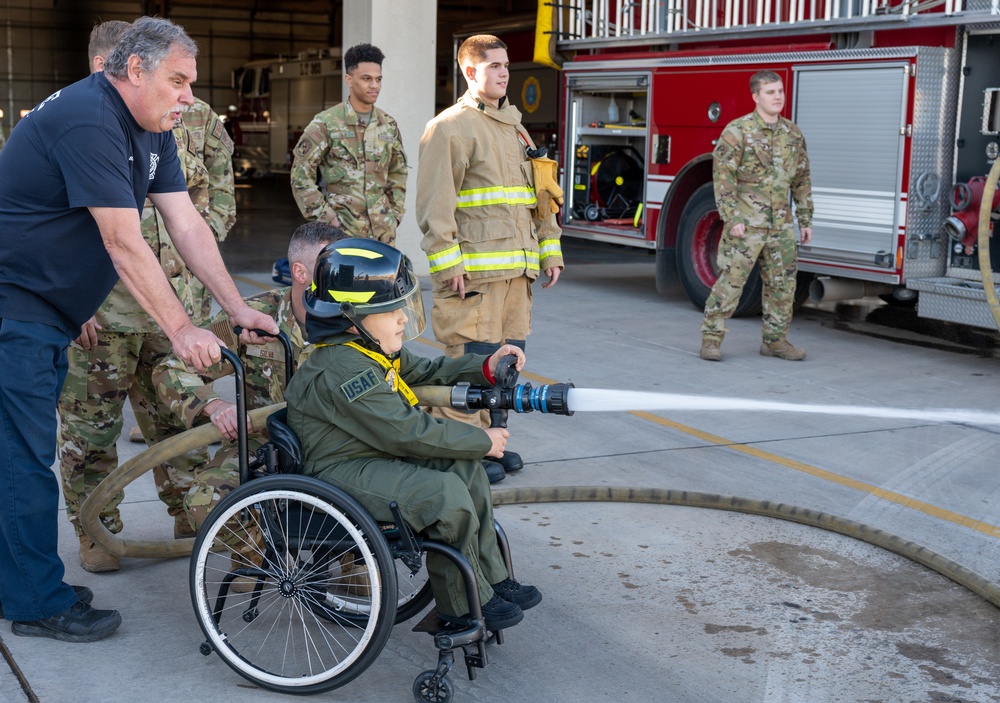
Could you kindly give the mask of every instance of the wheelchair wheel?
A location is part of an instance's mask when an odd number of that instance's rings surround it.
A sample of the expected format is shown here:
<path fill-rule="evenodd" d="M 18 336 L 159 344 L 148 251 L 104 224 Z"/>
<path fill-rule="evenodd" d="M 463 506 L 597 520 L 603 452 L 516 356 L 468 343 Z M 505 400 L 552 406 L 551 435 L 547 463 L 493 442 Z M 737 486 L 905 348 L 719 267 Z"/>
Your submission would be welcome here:
<path fill-rule="evenodd" d="M 355 500 L 341 490 L 306 476 L 279 475 L 256 479 L 233 490 L 211 513 L 199 531 L 190 566 L 190 588 L 196 616 L 207 640 L 201 651 L 215 650 L 233 670 L 259 686 L 280 693 L 313 694 L 343 686 L 364 672 L 380 654 L 391 632 L 396 612 L 396 569 L 387 546 L 374 520 Z M 354 570 L 349 576 L 357 586 L 342 598 L 329 589 L 330 581 L 348 578 L 339 571 L 347 553 Z"/>
<path fill-rule="evenodd" d="M 400 560 L 396 560 L 397 592 L 398 596 L 395 623 L 400 624 L 414 617 L 424 610 L 433 600 L 428 574 L 425 565 L 417 573 L 411 575 L 410 570 Z"/>

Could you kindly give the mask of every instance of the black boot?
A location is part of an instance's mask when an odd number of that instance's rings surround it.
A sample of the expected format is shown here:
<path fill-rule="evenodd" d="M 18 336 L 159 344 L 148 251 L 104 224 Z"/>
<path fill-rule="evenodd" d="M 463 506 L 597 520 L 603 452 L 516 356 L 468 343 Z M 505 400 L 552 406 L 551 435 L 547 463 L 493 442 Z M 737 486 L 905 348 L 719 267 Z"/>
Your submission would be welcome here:
<path fill-rule="evenodd" d="M 502 457 L 492 459 L 500 464 L 507 473 L 511 473 L 519 471 L 525 466 L 520 455 L 511 451 L 505 451 Z"/>
<path fill-rule="evenodd" d="M 492 459 L 484 459 L 483 464 L 490 484 L 495 484 L 503 481 L 506 476 L 506 473 L 503 466 L 495 460 L 491 458 Z"/>

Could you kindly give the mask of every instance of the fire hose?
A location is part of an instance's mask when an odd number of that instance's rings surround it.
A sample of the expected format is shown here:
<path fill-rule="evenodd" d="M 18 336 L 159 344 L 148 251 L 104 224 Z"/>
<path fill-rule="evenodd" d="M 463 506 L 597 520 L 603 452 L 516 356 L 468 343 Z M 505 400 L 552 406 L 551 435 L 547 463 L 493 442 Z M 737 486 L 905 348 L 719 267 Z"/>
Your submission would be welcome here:
<path fill-rule="evenodd" d="M 871 526 L 827 513 L 771 501 L 689 491 L 617 486 L 552 486 L 492 489 L 492 498 L 494 506 L 520 504 L 560 502 L 604 502 L 641 503 L 715 509 L 780 519 L 815 527 L 863 541 L 909 559 L 936 572 L 1000 607 L 1000 585 L 958 563 L 913 542 Z M 222 439 L 215 425 L 208 424 L 181 433 L 156 444 L 126 462 L 102 480 L 81 507 L 80 520 L 82 528 L 101 547 L 118 556 L 142 558 L 166 558 L 190 556 L 195 538 L 162 540 L 130 540 L 111 533 L 100 520 L 100 512 L 119 491 L 156 466 L 186 452 Z M 494 426 L 506 426 L 506 412 L 525 413 L 535 411 L 551 414 L 573 415 L 567 400 L 573 384 L 546 384 L 534 389 L 529 383 L 517 384 L 511 356 L 498 365 L 497 384 L 490 388 L 461 384 L 454 386 L 424 386 L 414 388 L 421 405 L 491 411 Z M 264 427 L 267 416 L 286 406 L 280 402 L 248 413 L 253 427 Z"/>
<path fill-rule="evenodd" d="M 978 235 L 978 258 L 981 276 L 987 303 L 999 331 L 1000 329 L 1000 302 L 995 291 L 989 246 L 989 239 L 992 234 L 991 221 L 992 204 L 1000 175 L 1000 159 L 995 159 L 988 175 L 984 190 L 979 214 Z"/>

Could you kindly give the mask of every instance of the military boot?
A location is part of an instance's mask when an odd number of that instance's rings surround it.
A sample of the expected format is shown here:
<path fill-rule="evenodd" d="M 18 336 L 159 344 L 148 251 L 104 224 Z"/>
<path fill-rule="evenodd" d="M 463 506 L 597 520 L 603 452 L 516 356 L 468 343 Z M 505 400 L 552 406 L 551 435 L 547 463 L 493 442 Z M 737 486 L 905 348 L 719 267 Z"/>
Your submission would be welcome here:
<path fill-rule="evenodd" d="M 774 342 L 763 342 L 760 349 L 760 355 L 768 357 L 775 357 L 787 360 L 804 360 L 806 357 L 806 350 L 795 347 L 785 339 Z"/>
<path fill-rule="evenodd" d="M 349 551 L 340 557 L 341 580 L 337 584 L 345 589 L 347 594 L 352 596 L 371 597 L 371 582 L 367 567 L 364 562 L 353 551 Z"/>
<path fill-rule="evenodd" d="M 120 561 L 118 556 L 109 552 L 94 542 L 85 534 L 79 535 L 80 546 L 79 550 L 81 567 L 86 571 L 96 573 L 116 571 L 120 569 Z"/>
<path fill-rule="evenodd" d="M 700 353 L 700 358 L 704 360 L 713 361 L 722 361 L 721 348 L 720 350 L 721 341 L 707 338 L 703 338 Z"/>

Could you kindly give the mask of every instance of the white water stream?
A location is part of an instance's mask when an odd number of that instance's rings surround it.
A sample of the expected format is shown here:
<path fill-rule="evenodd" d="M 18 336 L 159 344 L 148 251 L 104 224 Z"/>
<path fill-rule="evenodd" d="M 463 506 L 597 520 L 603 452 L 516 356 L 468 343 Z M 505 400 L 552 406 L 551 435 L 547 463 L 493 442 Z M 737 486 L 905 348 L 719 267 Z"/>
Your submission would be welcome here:
<path fill-rule="evenodd" d="M 981 425 L 1000 425 L 1000 413 L 958 409 L 933 409 L 921 410 L 898 408 L 793 403 L 732 398 L 600 389 L 574 388 L 568 389 L 566 404 L 570 411 L 577 412 L 604 411 L 672 410 L 726 411 L 743 410 L 770 412 L 787 412 L 917 420 L 940 423 L 959 423 Z"/>

